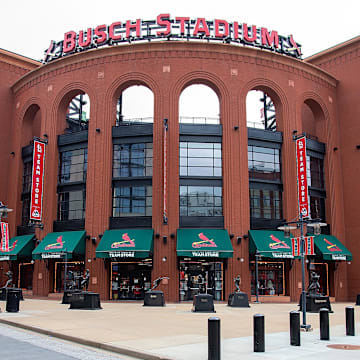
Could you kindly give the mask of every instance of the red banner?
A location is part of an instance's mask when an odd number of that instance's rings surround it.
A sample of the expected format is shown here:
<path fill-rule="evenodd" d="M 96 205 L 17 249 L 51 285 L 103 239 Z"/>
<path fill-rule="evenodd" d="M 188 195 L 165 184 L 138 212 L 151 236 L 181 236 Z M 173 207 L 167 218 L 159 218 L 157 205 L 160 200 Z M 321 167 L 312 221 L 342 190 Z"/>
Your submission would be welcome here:
<path fill-rule="evenodd" d="M 309 206 L 307 175 L 306 148 L 306 137 L 304 136 L 296 140 L 296 145 L 297 167 L 297 173 L 298 193 L 299 213 L 302 214 L 303 218 L 308 218 L 310 215 Z"/>
<path fill-rule="evenodd" d="M 2 222 L 0 223 L 1 227 L 1 244 L 0 251 L 3 252 L 8 252 L 9 250 L 9 232 L 8 223 Z"/>
<path fill-rule="evenodd" d="M 30 211 L 30 220 L 41 221 L 42 219 L 42 209 L 43 187 L 44 170 L 45 160 L 45 143 L 35 140 L 34 142 L 33 157 L 32 180 L 31 200 Z"/>
<path fill-rule="evenodd" d="M 304 255 L 315 255 L 314 246 L 314 239 L 313 235 L 308 237 L 304 237 Z M 301 254 L 301 239 L 302 238 L 298 237 L 296 238 L 292 238 L 292 253 L 294 257 L 296 256 L 300 256 Z"/>

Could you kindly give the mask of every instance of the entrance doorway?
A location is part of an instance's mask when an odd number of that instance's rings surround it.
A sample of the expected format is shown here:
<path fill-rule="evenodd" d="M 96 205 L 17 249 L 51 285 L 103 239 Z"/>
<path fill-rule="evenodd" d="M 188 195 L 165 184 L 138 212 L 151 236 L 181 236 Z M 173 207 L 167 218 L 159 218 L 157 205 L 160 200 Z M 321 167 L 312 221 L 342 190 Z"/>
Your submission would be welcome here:
<path fill-rule="evenodd" d="M 201 293 L 205 293 L 213 295 L 215 300 L 224 300 L 223 268 L 223 262 L 196 261 L 184 260 L 180 262 L 180 271 L 179 294 L 180 301 L 186 301 L 193 300 L 194 295 Z"/>
<path fill-rule="evenodd" d="M 31 290 L 32 290 L 33 273 L 34 269 L 34 265 L 31 263 L 20 263 L 19 266 L 19 270 L 18 275 L 19 273 L 18 282 L 18 287 L 22 289 Z"/>
<path fill-rule="evenodd" d="M 151 289 L 151 275 L 152 263 L 140 262 L 112 262 L 111 265 L 110 299 L 115 300 L 143 300 L 145 292 Z"/>

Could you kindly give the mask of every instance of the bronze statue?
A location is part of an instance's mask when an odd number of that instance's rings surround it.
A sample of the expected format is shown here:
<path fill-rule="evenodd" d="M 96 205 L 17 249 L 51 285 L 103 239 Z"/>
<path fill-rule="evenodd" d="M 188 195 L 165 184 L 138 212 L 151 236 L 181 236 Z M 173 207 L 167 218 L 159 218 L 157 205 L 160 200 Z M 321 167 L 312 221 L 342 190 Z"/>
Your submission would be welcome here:
<path fill-rule="evenodd" d="M 240 275 L 237 275 L 236 279 L 235 277 L 234 279 L 235 287 L 236 287 L 234 291 L 234 293 L 238 293 L 241 292 L 240 287 L 241 279 Z"/>
<path fill-rule="evenodd" d="M 90 273 L 89 269 L 86 269 L 85 275 L 83 276 L 82 276 L 80 285 L 80 289 L 83 290 L 88 291 L 88 287 L 89 283 Z"/>
<path fill-rule="evenodd" d="M 156 278 L 153 282 L 153 288 L 152 286 L 151 291 L 157 288 L 160 284 L 163 279 L 169 279 L 169 277 L 160 277 Z"/>
<path fill-rule="evenodd" d="M 307 293 L 311 295 L 319 295 L 320 285 L 318 281 L 320 277 L 316 272 L 312 271 L 311 273 L 311 277 L 309 287 L 308 285 Z"/>
<path fill-rule="evenodd" d="M 13 279 L 13 272 L 9 270 L 10 271 L 6 272 L 6 274 L 8 278 L 8 279 L 4 287 L 4 288 L 11 287 Z"/>

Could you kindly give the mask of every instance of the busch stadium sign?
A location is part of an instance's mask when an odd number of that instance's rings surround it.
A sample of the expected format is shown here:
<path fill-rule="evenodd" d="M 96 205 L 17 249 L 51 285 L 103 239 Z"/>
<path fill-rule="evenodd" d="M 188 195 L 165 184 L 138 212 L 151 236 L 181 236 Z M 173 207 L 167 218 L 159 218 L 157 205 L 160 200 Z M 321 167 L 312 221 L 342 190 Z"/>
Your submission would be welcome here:
<path fill-rule="evenodd" d="M 209 20 L 200 17 L 193 19 L 189 17 L 170 17 L 170 14 L 159 14 L 155 20 L 144 20 L 138 19 L 134 21 L 128 20 L 122 22 L 118 21 L 108 25 L 104 24 L 91 28 L 77 32 L 73 31 L 69 31 L 64 34 L 63 40 L 57 42 L 52 40 L 48 48 L 44 53 L 43 64 L 64 56 L 107 45 L 109 46 L 136 41 L 169 40 L 178 40 L 189 41 L 193 40 L 218 41 L 228 44 L 246 45 L 277 52 L 283 54 L 301 59 L 301 45 L 296 42 L 292 35 L 286 36 L 279 35 L 277 31 L 272 30 L 254 25 L 250 25 L 236 21 L 230 22 L 221 19 Z"/>

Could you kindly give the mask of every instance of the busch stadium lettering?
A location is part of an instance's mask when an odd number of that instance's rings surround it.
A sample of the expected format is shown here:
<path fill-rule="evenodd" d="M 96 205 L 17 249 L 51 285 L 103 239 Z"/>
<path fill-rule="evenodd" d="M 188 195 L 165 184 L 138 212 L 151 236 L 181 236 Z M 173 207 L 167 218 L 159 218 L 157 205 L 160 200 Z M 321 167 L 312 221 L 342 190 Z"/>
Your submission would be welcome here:
<path fill-rule="evenodd" d="M 220 41 L 227 44 L 247 45 L 276 52 L 301 59 L 301 45 L 295 42 L 292 35 L 286 36 L 279 35 L 277 31 L 270 31 L 266 28 L 239 22 L 238 21 L 230 22 L 218 19 L 208 21 L 204 18 L 189 19 L 191 17 L 179 17 L 171 18 L 169 14 L 159 14 L 155 20 L 149 20 L 145 21 L 140 19 L 134 21 L 128 20 L 121 22 L 114 22 L 109 25 L 103 24 L 93 28 L 88 28 L 79 32 L 69 31 L 64 34 L 64 39 L 58 42 L 52 40 L 48 48 L 44 53 L 43 63 L 47 63 L 58 58 L 71 54 L 108 45 L 115 45 L 123 43 L 130 43 L 134 41 L 149 41 L 157 39 L 170 40 L 191 40 Z"/>
<path fill-rule="evenodd" d="M 192 254 L 192 256 L 197 257 L 219 257 L 219 252 L 215 251 L 193 251 Z"/>

